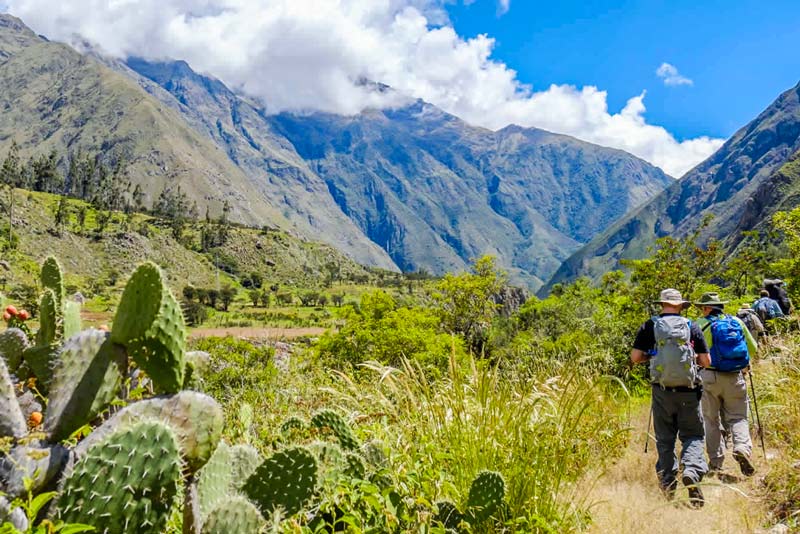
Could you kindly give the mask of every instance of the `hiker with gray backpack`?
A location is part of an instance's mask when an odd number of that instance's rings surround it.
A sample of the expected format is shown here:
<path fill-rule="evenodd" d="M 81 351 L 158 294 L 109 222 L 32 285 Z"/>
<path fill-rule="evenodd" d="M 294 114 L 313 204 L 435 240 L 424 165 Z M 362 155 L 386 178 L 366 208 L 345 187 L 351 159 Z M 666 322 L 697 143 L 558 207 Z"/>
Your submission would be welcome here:
<path fill-rule="evenodd" d="M 634 364 L 649 362 L 652 387 L 651 411 L 658 455 L 656 470 L 661 490 L 671 500 L 677 489 L 679 467 L 682 467 L 682 483 L 688 488 L 690 505 L 697 508 L 702 507 L 704 503 L 703 494 L 699 485 L 708 469 L 703 450 L 705 432 L 701 407 L 702 387 L 699 367 L 707 367 L 711 362 L 705 337 L 697 324 L 682 316 L 681 312 L 690 305 L 676 289 L 664 289 L 656 303 L 661 304 L 661 314 L 648 320 L 638 330 L 630 356 Z M 679 436 L 682 443 L 680 463 L 675 453 L 675 443 Z"/>
<path fill-rule="evenodd" d="M 755 470 L 751 460 L 752 447 L 748 419 L 748 399 L 745 373 L 749 371 L 751 357 L 755 356 L 757 345 L 746 326 L 739 318 L 724 313 L 724 306 L 728 301 L 722 301 L 717 293 L 704 293 L 694 304 L 702 309 L 703 317 L 696 322 L 704 333 L 706 343 L 710 348 L 711 363 L 701 373 L 703 384 L 702 409 L 705 422 L 706 442 L 711 474 L 721 474 L 725 453 L 725 445 L 722 436 L 721 428 L 728 430 L 733 443 L 733 457 L 738 464 L 743 475 L 752 476 Z"/>

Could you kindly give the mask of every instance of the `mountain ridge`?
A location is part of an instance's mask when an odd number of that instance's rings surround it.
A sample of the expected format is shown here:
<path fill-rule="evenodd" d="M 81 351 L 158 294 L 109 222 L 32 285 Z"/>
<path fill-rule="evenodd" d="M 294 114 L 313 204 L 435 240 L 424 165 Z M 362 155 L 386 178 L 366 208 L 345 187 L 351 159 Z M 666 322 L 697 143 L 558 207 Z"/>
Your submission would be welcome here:
<path fill-rule="evenodd" d="M 553 284 L 569 281 L 579 276 L 596 278 L 604 272 L 618 267 L 620 259 L 635 259 L 643 257 L 657 238 L 667 235 L 682 237 L 697 229 L 702 218 L 709 213 L 715 216 L 709 225 L 701 231 L 700 240 L 704 242 L 711 238 L 722 240 L 727 251 L 733 250 L 740 242 L 744 231 L 761 228 L 771 215 L 780 209 L 789 209 L 799 204 L 796 189 L 800 187 L 800 175 L 797 171 L 797 160 L 800 156 L 800 83 L 783 93 L 753 120 L 741 128 L 715 153 L 638 210 L 625 216 L 566 260 L 541 291 L 546 292 Z"/>

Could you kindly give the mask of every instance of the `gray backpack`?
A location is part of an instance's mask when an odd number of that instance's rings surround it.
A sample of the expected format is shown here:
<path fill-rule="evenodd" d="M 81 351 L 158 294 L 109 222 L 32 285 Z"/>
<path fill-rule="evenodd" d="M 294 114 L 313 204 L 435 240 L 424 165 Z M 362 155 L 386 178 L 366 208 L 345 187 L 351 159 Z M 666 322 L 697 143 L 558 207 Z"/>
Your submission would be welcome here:
<path fill-rule="evenodd" d="M 664 387 L 693 387 L 699 382 L 696 355 L 691 344 L 690 321 L 680 316 L 653 317 L 656 343 L 656 354 L 650 359 L 650 373 L 652 382 L 659 384 Z"/>

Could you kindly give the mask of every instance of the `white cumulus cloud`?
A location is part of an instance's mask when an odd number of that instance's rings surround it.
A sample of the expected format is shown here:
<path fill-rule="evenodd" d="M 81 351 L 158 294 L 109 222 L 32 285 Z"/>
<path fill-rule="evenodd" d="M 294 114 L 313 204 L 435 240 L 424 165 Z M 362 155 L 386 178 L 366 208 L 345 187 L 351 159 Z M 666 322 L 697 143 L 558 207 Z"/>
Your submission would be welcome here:
<path fill-rule="evenodd" d="M 622 111 L 609 111 L 606 92 L 592 86 L 555 85 L 537 90 L 520 82 L 514 69 L 492 57 L 495 41 L 485 34 L 472 38 L 461 37 L 448 22 L 444 4 L 450 0 L 8 0 L 9 10 L 44 35 L 68 42 L 77 34 L 119 57 L 135 55 L 153 59 L 182 58 L 199 71 L 212 74 L 234 88 L 261 99 L 268 111 L 319 110 L 353 115 L 366 107 L 398 105 L 398 95 L 424 99 L 474 124 L 496 129 L 512 123 L 571 135 L 584 140 L 629 151 L 677 177 L 713 153 L 723 140 L 706 137 L 679 141 L 664 128 L 646 123 L 643 93 L 631 98 Z M 375 80 L 393 86 L 395 93 L 375 93 L 358 80 Z M 497 0 L 500 12 L 510 6 L 510 0 Z"/>
<path fill-rule="evenodd" d="M 682 75 L 674 65 L 664 62 L 659 67 L 656 71 L 656 75 L 663 80 L 664 84 L 670 86 L 693 85 L 693 80 Z"/>

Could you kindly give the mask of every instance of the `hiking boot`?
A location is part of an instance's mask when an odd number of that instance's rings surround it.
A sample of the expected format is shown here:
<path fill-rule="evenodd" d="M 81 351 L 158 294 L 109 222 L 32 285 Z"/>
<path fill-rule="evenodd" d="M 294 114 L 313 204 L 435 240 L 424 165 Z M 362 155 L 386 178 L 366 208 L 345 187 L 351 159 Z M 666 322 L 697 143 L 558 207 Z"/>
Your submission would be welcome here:
<path fill-rule="evenodd" d="M 669 485 L 660 485 L 660 489 L 662 493 L 667 500 L 673 500 L 677 487 L 677 480 L 673 480 Z"/>
<path fill-rule="evenodd" d="M 702 491 L 695 481 L 689 477 L 683 477 L 683 484 L 687 487 L 689 496 L 689 505 L 694 508 L 698 509 L 704 506 L 704 497 Z"/>
<path fill-rule="evenodd" d="M 733 454 L 734 459 L 736 460 L 740 467 L 742 474 L 748 477 L 751 476 L 755 473 L 755 469 L 749 457 L 745 454 L 741 452 L 735 451 Z"/>

